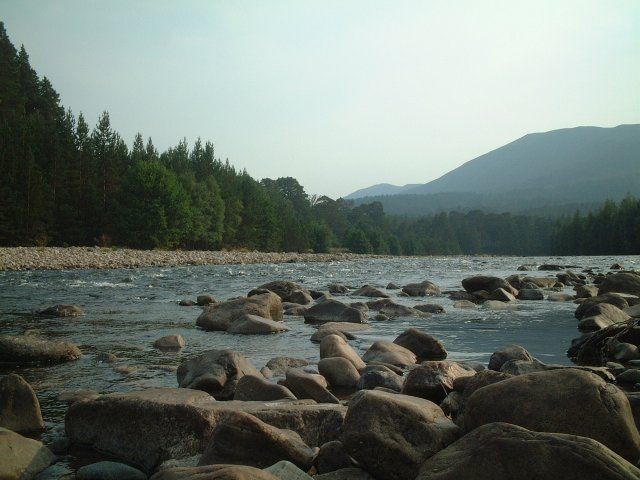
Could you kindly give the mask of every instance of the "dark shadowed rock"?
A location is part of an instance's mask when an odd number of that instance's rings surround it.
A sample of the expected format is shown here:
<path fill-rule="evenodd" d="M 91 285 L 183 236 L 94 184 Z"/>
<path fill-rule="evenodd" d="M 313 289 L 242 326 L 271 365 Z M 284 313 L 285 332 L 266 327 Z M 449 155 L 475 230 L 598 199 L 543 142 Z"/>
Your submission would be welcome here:
<path fill-rule="evenodd" d="M 406 348 L 389 341 L 377 341 L 363 354 L 362 359 L 365 363 L 374 362 L 378 362 L 385 363 L 402 367 L 415 364 L 417 360 L 416 355 Z"/>
<path fill-rule="evenodd" d="M 544 300 L 544 295 L 541 289 L 523 289 L 519 290 L 517 298 L 521 300 Z"/>
<path fill-rule="evenodd" d="M 353 461 L 346 452 L 342 443 L 338 440 L 325 443 L 321 446 L 314 460 L 314 465 L 318 473 L 321 474 L 331 472 L 345 468 L 350 468 L 354 466 L 354 462 Z"/>
<path fill-rule="evenodd" d="M 370 365 L 363 369 L 357 384 L 357 390 L 372 390 L 381 387 L 396 392 L 401 392 L 403 385 L 403 377 L 386 366 L 380 365 Z"/>
<path fill-rule="evenodd" d="M 40 316 L 56 317 L 75 317 L 83 315 L 84 311 L 79 307 L 74 305 L 70 305 L 58 304 L 60 305 L 51 306 L 37 312 Z"/>
<path fill-rule="evenodd" d="M 488 368 L 491 370 L 499 371 L 504 363 L 511 360 L 522 360 L 529 361 L 533 360 L 533 357 L 525 348 L 518 345 L 507 345 L 495 351 L 490 358 Z"/>
<path fill-rule="evenodd" d="M 234 400 L 249 401 L 269 401 L 285 399 L 296 399 L 295 395 L 288 389 L 284 386 L 272 383 L 261 377 L 250 375 L 244 375 L 237 383 L 234 398 Z"/>
<path fill-rule="evenodd" d="M 310 363 L 307 360 L 283 356 L 279 356 L 270 359 L 263 368 L 264 371 L 261 371 L 266 378 L 269 378 L 273 376 L 284 376 L 287 369 L 306 366 Z"/>
<path fill-rule="evenodd" d="M 232 321 L 227 330 L 228 333 L 237 334 L 269 334 L 286 332 L 290 330 L 283 322 L 275 321 L 257 316 L 255 315 L 245 314 Z"/>
<path fill-rule="evenodd" d="M 445 416 L 440 407 L 430 401 L 409 396 L 378 391 L 360 391 L 351 399 L 340 439 L 349 455 L 376 478 L 380 480 L 401 480 L 414 478 L 420 466 L 425 460 L 457 439 L 459 435 L 459 428 Z"/>
<path fill-rule="evenodd" d="M 242 465 L 217 464 L 195 467 L 175 467 L 162 470 L 151 477 L 152 480 L 283 480 L 268 471 L 253 467 Z"/>
<path fill-rule="evenodd" d="M 233 351 L 229 350 L 211 350 L 191 358 L 181 363 L 177 371 L 177 379 L 180 387 L 201 390 L 209 393 L 218 399 L 225 400 L 233 398 L 236 384 L 241 377 L 245 375 L 261 376 L 261 375 L 248 359 Z"/>
<path fill-rule="evenodd" d="M 411 328 L 400 334 L 393 342 L 413 352 L 419 361 L 430 360 L 444 360 L 447 356 L 447 352 L 442 342 L 425 332 L 414 328 Z"/>
<path fill-rule="evenodd" d="M 485 424 L 495 422 L 507 422 L 537 431 L 565 433 L 589 437 L 599 441 L 629 461 L 636 462 L 640 456 L 640 436 L 634 422 L 629 402 L 621 390 L 590 373 L 573 369 L 561 369 L 517 376 L 480 388 L 469 397 L 465 410 L 465 426 L 468 431 Z"/>
<path fill-rule="evenodd" d="M 556 433 L 541 433 L 505 423 L 489 423 L 468 434 L 427 460 L 422 466 L 416 480 L 522 480 L 563 479 L 599 480 L 603 479 L 618 480 L 630 480 L 639 478 L 640 470 L 595 440 L 578 436 Z"/>
<path fill-rule="evenodd" d="M 10 374 L 0 378 L 0 427 L 2 427 L 16 432 L 33 432 L 45 429 L 38 399 L 35 393 L 29 384 L 20 375 L 14 374 Z"/>
<path fill-rule="evenodd" d="M 207 306 L 216 303 L 216 299 L 213 296 L 205 294 L 203 295 L 198 295 L 196 300 L 196 304 L 200 306 Z"/>
<path fill-rule="evenodd" d="M 0 335 L 0 363 L 16 364 L 20 365 L 37 364 L 46 364 L 61 363 L 79 359 L 82 354 L 78 347 L 71 343 L 58 341 L 48 340 L 31 335 L 20 335 L 16 336 L 8 335 Z"/>
<path fill-rule="evenodd" d="M 376 288 L 369 285 L 363 285 L 362 287 L 352 292 L 351 295 L 356 296 L 372 297 L 389 298 L 389 295 Z"/>
<path fill-rule="evenodd" d="M 414 283 L 408 284 L 402 287 L 402 291 L 408 295 L 412 297 L 419 297 L 436 295 L 440 295 L 441 291 L 439 287 L 432 282 L 428 281 L 424 281 L 419 283 Z"/>
<path fill-rule="evenodd" d="M 598 287 L 594 285 L 581 285 L 575 287 L 576 295 L 577 298 L 590 298 L 598 296 Z"/>
<path fill-rule="evenodd" d="M 389 282 L 386 287 L 386 289 L 391 290 L 399 290 L 401 287 L 396 284 L 392 282 Z"/>
<path fill-rule="evenodd" d="M 305 312 L 304 317 L 306 323 L 319 323 L 338 322 L 361 323 L 366 323 L 366 314 L 360 310 L 354 308 L 336 300 L 329 299 L 320 303 L 316 303 Z"/>
<path fill-rule="evenodd" d="M 349 292 L 349 288 L 347 286 L 339 284 L 329 284 L 328 287 L 330 293 L 335 294 L 345 294 Z"/>
<path fill-rule="evenodd" d="M 323 385 L 312 375 L 300 369 L 292 368 L 286 371 L 286 385 L 294 394 L 298 399 L 311 399 L 319 403 L 333 403 L 340 404 L 339 400 Z"/>
<path fill-rule="evenodd" d="M 606 277 L 603 282 L 599 284 L 599 295 L 611 292 L 631 294 L 631 295 L 640 296 L 640 274 L 628 272 L 620 272 Z"/>
<path fill-rule="evenodd" d="M 438 304 L 421 304 L 413 306 L 415 309 L 426 313 L 437 314 L 443 313 L 445 312 L 444 307 Z"/>
<path fill-rule="evenodd" d="M 502 288 L 497 288 L 499 289 L 493 290 L 490 294 L 490 300 L 495 300 L 505 302 L 515 301 L 516 297 L 508 291 Z"/>
<path fill-rule="evenodd" d="M 318 370 L 321 375 L 325 377 L 329 385 L 334 389 L 355 389 L 359 379 L 360 375 L 358 371 L 355 367 L 352 362 L 342 357 L 322 358 L 318 364 Z"/>
<path fill-rule="evenodd" d="M 625 298 L 619 295 L 612 293 L 606 293 L 595 297 L 589 298 L 579 304 L 574 314 L 576 318 L 581 319 L 586 316 L 587 312 L 596 305 L 605 303 L 613 305 L 622 310 L 628 308 L 629 304 Z"/>
<path fill-rule="evenodd" d="M 440 403 L 453 388 L 454 381 L 460 377 L 472 376 L 476 374 L 475 370 L 461 365 L 455 362 L 443 360 L 445 361 L 431 361 L 423 362 L 412 369 L 405 380 L 401 393 L 430 400 L 436 403 Z"/>
<path fill-rule="evenodd" d="M 196 325 L 206 330 L 213 330 L 226 331 L 234 320 L 241 317 L 246 314 L 255 315 L 260 317 L 277 321 L 282 320 L 283 312 L 281 299 L 275 294 L 271 292 L 260 294 L 217 303 L 207 306 L 202 313 L 196 320 Z"/>
<path fill-rule="evenodd" d="M 489 276 L 475 276 L 463 279 L 462 281 L 462 285 L 466 292 L 471 293 L 483 290 L 490 292 L 500 288 L 510 291 L 513 287 L 506 281 L 502 278 Z"/>
<path fill-rule="evenodd" d="M 108 461 L 99 462 L 83 466 L 78 469 L 76 475 L 76 480 L 147 480 L 147 475 L 139 470 L 128 465 L 121 463 Z"/>
<path fill-rule="evenodd" d="M 198 465 L 219 464 L 240 464 L 262 468 L 268 467 L 281 460 L 286 460 L 307 471 L 312 466 L 314 451 L 304 443 L 298 434 L 289 430 L 284 430 L 271 426 L 252 415 L 240 411 L 229 415 L 218 424 L 200 460 Z"/>
<path fill-rule="evenodd" d="M 354 467 L 344 468 L 335 471 L 313 476 L 314 480 L 377 480 L 366 471 L 360 468 Z"/>
<path fill-rule="evenodd" d="M 380 313 L 392 318 L 405 316 L 406 317 L 427 317 L 431 315 L 430 313 L 424 312 L 408 306 L 392 303 L 390 303 L 379 309 Z"/>
<path fill-rule="evenodd" d="M 310 303 L 312 299 L 309 291 L 305 287 L 289 281 L 274 281 L 262 285 L 258 288 L 268 290 L 278 295 L 282 301 L 303 304 Z M 299 301 L 307 299 L 309 301 Z M 303 292 L 302 296 L 299 292 Z"/>
<path fill-rule="evenodd" d="M 178 303 L 179 306 L 194 306 L 198 304 L 194 301 L 192 300 L 188 300 L 184 299 L 186 300 L 180 300 Z"/>

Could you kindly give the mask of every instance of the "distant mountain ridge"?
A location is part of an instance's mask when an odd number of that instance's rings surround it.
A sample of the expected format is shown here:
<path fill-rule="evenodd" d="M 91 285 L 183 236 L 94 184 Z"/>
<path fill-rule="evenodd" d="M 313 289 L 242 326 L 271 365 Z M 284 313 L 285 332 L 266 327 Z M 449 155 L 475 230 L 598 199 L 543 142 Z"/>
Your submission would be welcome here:
<path fill-rule="evenodd" d="M 609 128 L 593 127 L 577 127 L 530 134 L 467 162 L 437 179 L 425 184 L 400 186 L 382 184 L 359 190 L 345 197 L 359 204 L 380 200 L 388 213 L 417 215 L 450 209 L 465 210 L 480 208 L 490 211 L 525 211 L 532 208 L 540 209 L 546 202 L 550 207 L 568 204 L 595 204 L 608 198 L 616 200 L 628 194 L 640 195 L 640 123 Z"/>

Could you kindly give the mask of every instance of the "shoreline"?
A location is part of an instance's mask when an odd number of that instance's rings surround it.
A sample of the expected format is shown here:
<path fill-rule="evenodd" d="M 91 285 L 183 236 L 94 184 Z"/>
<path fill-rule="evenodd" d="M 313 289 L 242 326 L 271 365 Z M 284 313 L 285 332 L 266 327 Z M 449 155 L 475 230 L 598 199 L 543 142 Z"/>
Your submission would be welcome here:
<path fill-rule="evenodd" d="M 124 248 L 84 247 L 0 247 L 0 271 L 55 270 L 99 269 L 116 269 L 154 267 L 171 267 L 201 265 L 225 265 L 270 263 L 274 264 L 289 263 L 312 263 L 350 260 L 360 258 L 382 258 L 387 256 L 383 255 L 344 253 L 309 253 L 242 251 L 208 251 L 198 250 L 188 251 L 178 250 L 174 251 L 164 250 L 140 250 Z"/>

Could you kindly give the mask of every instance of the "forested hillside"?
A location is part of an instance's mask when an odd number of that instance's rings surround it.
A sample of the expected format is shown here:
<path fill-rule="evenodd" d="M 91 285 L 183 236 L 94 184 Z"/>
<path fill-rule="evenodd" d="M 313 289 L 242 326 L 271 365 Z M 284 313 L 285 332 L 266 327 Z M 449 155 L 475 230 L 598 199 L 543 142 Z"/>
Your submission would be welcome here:
<path fill-rule="evenodd" d="M 241 248 L 275 251 L 309 251 L 324 252 L 337 247 L 360 253 L 425 254 L 508 254 L 579 253 L 587 248 L 582 236 L 601 226 L 592 217 L 575 217 L 562 221 L 507 214 L 487 214 L 477 210 L 466 213 L 449 213 L 413 218 L 386 215 L 380 202 L 355 205 L 352 201 L 309 195 L 293 177 L 257 180 L 215 156 L 213 143 L 198 139 L 191 145 L 184 139 L 162 153 L 157 150 L 151 139 L 138 134 L 130 147 L 116 131 L 106 110 L 92 128 L 83 116 L 64 109 L 54 88 L 46 77 L 40 78 L 30 64 L 25 48 L 15 49 L 0 22 L 0 220 L 0 245 L 109 245 L 141 248 L 228 249 Z M 637 200 L 629 199 L 621 204 L 615 221 L 624 223 L 627 232 L 636 232 L 625 240 L 623 253 L 640 253 Z M 600 251 L 613 254 L 621 243 L 611 234 L 597 246 Z M 596 218 L 607 217 L 616 206 L 611 204 Z"/>

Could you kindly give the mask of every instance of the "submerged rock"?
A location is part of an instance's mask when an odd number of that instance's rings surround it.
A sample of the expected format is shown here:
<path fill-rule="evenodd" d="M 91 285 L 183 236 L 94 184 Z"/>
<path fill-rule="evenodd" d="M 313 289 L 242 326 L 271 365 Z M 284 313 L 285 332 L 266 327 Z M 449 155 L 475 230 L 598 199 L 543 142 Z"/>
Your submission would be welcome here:
<path fill-rule="evenodd" d="M 227 330 L 228 333 L 237 334 L 269 334 L 286 332 L 290 330 L 287 326 L 280 322 L 260 317 L 255 315 L 245 314 L 233 320 Z"/>
<path fill-rule="evenodd" d="M 38 314 L 42 316 L 55 317 L 75 317 L 79 316 L 84 315 L 84 311 L 80 307 L 73 305 L 58 304 L 58 305 L 48 307 L 42 310 L 38 311 Z"/>
<path fill-rule="evenodd" d="M 164 336 L 156 340 L 153 344 L 154 347 L 161 350 L 170 351 L 178 351 L 182 349 L 186 344 L 184 339 L 181 335 L 177 334 L 172 334 L 170 335 Z"/>
<path fill-rule="evenodd" d="M 337 322 L 360 323 L 366 323 L 366 314 L 360 310 L 333 299 L 329 299 L 320 303 L 316 303 L 305 312 L 304 317 L 306 323 L 320 323 Z"/>
<path fill-rule="evenodd" d="M 389 295 L 376 288 L 369 285 L 363 285 L 362 287 L 352 292 L 351 295 L 356 296 L 372 297 L 389 298 Z"/>
<path fill-rule="evenodd" d="M 414 297 L 419 297 L 436 295 L 440 295 L 441 291 L 439 287 L 432 282 L 428 281 L 424 281 L 419 283 L 414 283 L 408 284 L 402 287 L 402 291 L 409 296 Z"/>
<path fill-rule="evenodd" d="M 281 321 L 283 316 L 282 302 L 279 296 L 268 291 L 267 293 L 250 296 L 213 304 L 206 307 L 200 316 L 196 319 L 196 325 L 206 330 L 211 330 L 226 331 L 231 325 L 233 321 L 247 314 L 256 316 L 276 321 Z"/>

